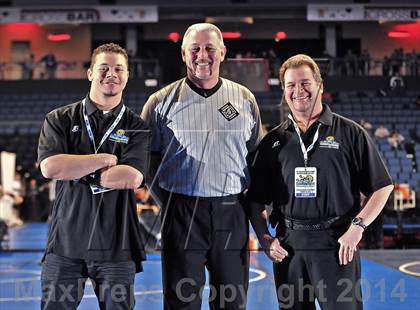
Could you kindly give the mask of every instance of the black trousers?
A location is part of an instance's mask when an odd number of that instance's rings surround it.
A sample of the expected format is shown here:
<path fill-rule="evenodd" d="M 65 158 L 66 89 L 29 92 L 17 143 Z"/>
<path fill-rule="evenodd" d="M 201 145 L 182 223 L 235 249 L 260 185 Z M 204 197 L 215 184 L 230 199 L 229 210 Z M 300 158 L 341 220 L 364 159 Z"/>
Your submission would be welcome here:
<path fill-rule="evenodd" d="M 282 246 L 288 251 L 289 255 L 281 263 L 273 263 L 277 294 L 280 309 L 315 310 L 315 297 L 323 310 L 363 310 L 360 281 L 361 273 L 359 252 L 355 252 L 352 262 L 345 265 L 339 265 L 338 256 L 339 245 L 337 241 L 343 231 L 338 232 L 333 230 L 305 231 L 288 230 L 281 242 Z"/>
<path fill-rule="evenodd" d="M 201 309 L 203 290 L 206 281 L 205 276 L 205 267 L 208 271 L 210 288 L 209 295 L 210 309 L 245 309 L 249 275 L 248 227 L 248 223 L 244 208 L 239 202 L 237 195 L 217 198 L 206 198 L 192 197 L 176 194 L 171 196 L 167 204 L 167 210 L 163 213 L 162 226 L 162 262 L 164 302 L 164 310 Z"/>
<path fill-rule="evenodd" d="M 52 254 L 48 254 L 46 257 L 42 267 L 41 278 L 42 291 L 41 308 L 47 310 L 76 309 L 82 299 L 86 280 L 89 276 L 92 282 L 96 296 L 97 296 L 100 309 L 133 309 L 135 301 L 134 298 L 134 281 L 136 268 L 134 261 L 110 262 L 86 262 L 82 260 L 73 259 Z"/>

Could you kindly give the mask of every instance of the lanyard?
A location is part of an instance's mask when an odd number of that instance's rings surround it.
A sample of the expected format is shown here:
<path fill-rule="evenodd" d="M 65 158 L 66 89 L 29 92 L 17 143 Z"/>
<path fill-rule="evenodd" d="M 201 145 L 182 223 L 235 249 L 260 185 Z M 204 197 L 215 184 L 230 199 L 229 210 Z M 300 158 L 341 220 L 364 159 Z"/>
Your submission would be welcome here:
<path fill-rule="evenodd" d="M 123 106 L 117 117 L 105 133 L 100 142 L 97 148 L 95 142 L 95 141 L 91 126 L 86 111 L 86 107 L 85 98 L 82 102 L 83 106 L 83 114 L 84 120 L 88 134 L 89 138 L 93 145 L 95 153 L 96 154 L 97 152 L 105 141 L 106 141 L 108 137 L 118 124 L 120 121 L 124 113 L 126 108 L 124 104 Z"/>
<path fill-rule="evenodd" d="M 321 123 L 318 124 L 317 129 L 312 142 L 310 146 L 306 149 L 306 148 L 301 137 L 300 130 L 297 124 L 294 120 L 290 113 L 288 116 L 288 118 L 293 122 L 295 130 L 299 138 L 300 146 L 303 154 L 304 160 L 305 168 L 307 167 L 308 157 L 308 153 L 313 149 L 316 142 L 319 136 L 319 129 L 321 125 Z"/>

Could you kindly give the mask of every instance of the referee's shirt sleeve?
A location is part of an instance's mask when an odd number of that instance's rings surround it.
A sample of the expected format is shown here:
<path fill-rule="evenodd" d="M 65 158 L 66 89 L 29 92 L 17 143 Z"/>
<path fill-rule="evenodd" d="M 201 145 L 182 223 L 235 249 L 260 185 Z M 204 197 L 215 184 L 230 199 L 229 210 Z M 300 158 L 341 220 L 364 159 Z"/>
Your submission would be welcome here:
<path fill-rule="evenodd" d="M 124 146 L 118 164 L 128 165 L 136 169 L 142 173 L 144 178 L 145 178 L 148 172 L 150 159 L 150 130 L 143 120 L 137 115 L 133 115 L 135 122 L 130 128 L 130 138 L 128 144 Z M 144 184 L 144 181 L 141 186 L 141 188 Z"/>
<path fill-rule="evenodd" d="M 255 202 L 267 205 L 271 204 L 273 201 L 273 197 L 274 191 L 273 187 L 275 183 L 275 177 L 274 172 L 276 168 L 275 159 L 274 153 L 269 146 L 271 141 L 267 135 L 261 142 L 258 147 L 256 152 L 255 159 L 251 166 L 250 170 L 251 174 L 251 183 L 247 193 L 247 199 L 252 202 Z"/>
<path fill-rule="evenodd" d="M 260 112 L 255 98 L 252 94 L 252 96 L 250 100 L 251 112 L 253 117 L 254 123 L 250 140 L 247 141 L 247 148 L 249 152 L 254 152 L 257 148 L 257 147 L 263 136 L 262 126 L 261 121 Z"/>
<path fill-rule="evenodd" d="M 372 139 L 364 129 L 360 129 L 357 139 L 355 148 L 359 169 L 357 172 L 357 181 L 360 186 L 361 192 L 366 196 L 368 196 L 377 190 L 385 186 L 393 184 L 388 171 Z"/>
<path fill-rule="evenodd" d="M 149 128 L 151 132 L 151 141 L 150 148 L 152 152 L 160 152 L 161 148 L 161 135 L 159 129 L 158 114 L 156 111 L 157 100 L 154 94 L 148 99 L 143 108 L 140 116 Z"/>
<path fill-rule="evenodd" d="M 66 130 L 67 124 L 66 120 L 63 116 L 58 110 L 55 110 L 49 113 L 48 113 L 45 119 L 40 133 L 37 152 L 38 154 L 38 165 L 43 160 L 51 156 L 61 154 L 68 154 L 67 143 L 67 138 L 68 130 Z"/>

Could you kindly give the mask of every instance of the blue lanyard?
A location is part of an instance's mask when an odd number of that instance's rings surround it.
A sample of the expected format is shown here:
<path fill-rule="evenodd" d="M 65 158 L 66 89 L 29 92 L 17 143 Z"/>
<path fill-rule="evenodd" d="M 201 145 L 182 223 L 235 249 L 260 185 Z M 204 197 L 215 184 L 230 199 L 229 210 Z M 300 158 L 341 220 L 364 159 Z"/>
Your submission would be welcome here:
<path fill-rule="evenodd" d="M 306 148 L 301 137 L 300 130 L 297 124 L 294 120 L 290 113 L 288 116 L 288 118 L 293 122 L 295 130 L 299 138 L 300 145 L 304 158 L 305 169 L 307 167 L 308 157 L 308 153 L 313 149 L 316 142 L 319 136 L 319 129 L 321 125 L 321 123 L 318 124 L 317 129 L 312 142 L 310 146 L 306 149 Z"/>
<path fill-rule="evenodd" d="M 100 142 L 97 148 L 95 142 L 95 141 L 91 126 L 86 111 L 86 105 L 85 98 L 82 102 L 83 106 L 83 114 L 84 120 L 88 134 L 89 138 L 93 145 L 95 153 L 96 154 L 102 145 L 104 143 L 120 121 L 124 113 L 126 108 L 124 104 L 123 106 L 117 117 L 112 124 L 105 133 Z"/>

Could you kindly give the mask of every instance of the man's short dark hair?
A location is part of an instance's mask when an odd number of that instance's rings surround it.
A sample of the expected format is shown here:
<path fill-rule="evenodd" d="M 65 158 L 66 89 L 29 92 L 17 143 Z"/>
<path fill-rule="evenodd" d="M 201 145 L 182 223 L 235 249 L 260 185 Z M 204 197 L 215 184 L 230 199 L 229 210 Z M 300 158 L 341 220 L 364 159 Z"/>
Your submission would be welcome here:
<path fill-rule="evenodd" d="M 128 55 L 125 49 L 120 46 L 120 45 L 113 43 L 108 43 L 99 46 L 94 50 L 92 54 L 91 59 L 90 69 L 92 69 L 95 63 L 96 57 L 96 56 L 101 53 L 112 53 L 119 54 L 123 55 L 126 60 L 126 64 L 128 68 Z"/>
<path fill-rule="evenodd" d="M 279 70 L 279 75 L 282 88 L 283 89 L 285 88 L 285 84 L 284 86 L 285 81 L 284 79 L 286 70 L 291 69 L 295 69 L 305 65 L 309 67 L 311 70 L 314 78 L 317 83 L 322 83 L 322 79 L 319 67 L 318 66 L 314 60 L 309 56 L 304 54 L 300 54 L 293 56 L 286 60 L 282 65 Z"/>

